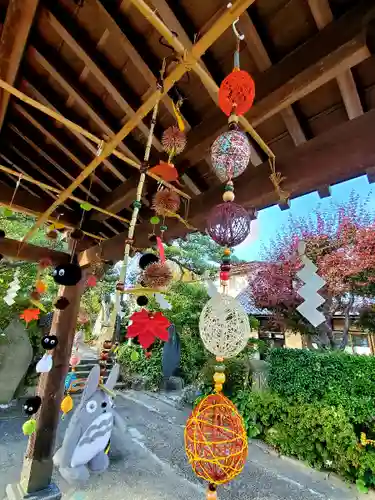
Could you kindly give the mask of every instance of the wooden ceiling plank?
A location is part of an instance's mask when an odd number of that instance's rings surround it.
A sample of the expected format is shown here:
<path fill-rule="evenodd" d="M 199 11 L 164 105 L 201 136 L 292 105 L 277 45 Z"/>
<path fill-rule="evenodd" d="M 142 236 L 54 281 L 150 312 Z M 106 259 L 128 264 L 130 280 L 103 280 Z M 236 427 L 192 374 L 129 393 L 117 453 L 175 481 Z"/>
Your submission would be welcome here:
<path fill-rule="evenodd" d="M 190 51 L 184 54 L 184 60 L 177 64 L 170 74 L 165 78 L 163 87 L 150 96 L 147 101 L 142 104 L 135 114 L 108 143 L 106 143 L 100 155 L 91 162 L 59 197 L 42 215 L 24 237 L 22 241 L 27 241 L 48 218 L 58 205 L 66 200 L 72 193 L 86 178 L 92 174 L 102 161 L 115 151 L 118 144 L 130 134 L 139 124 L 142 120 L 174 85 L 177 80 L 178 82 L 188 70 L 196 65 L 201 57 L 209 48 L 255 0 L 236 0 L 220 18 L 194 45 Z M 153 12 L 152 17 L 156 17 Z"/>
<path fill-rule="evenodd" d="M 71 95 L 76 102 L 87 114 L 93 121 L 103 132 L 107 136 L 111 138 L 115 135 L 113 131 L 90 105 L 86 101 L 66 78 L 59 73 L 55 68 L 36 48 L 33 47 L 29 49 L 32 53 L 32 55 L 37 61 L 56 81 L 69 95 Z M 118 146 L 120 151 L 139 164 L 141 162 L 123 142 Z"/>
<path fill-rule="evenodd" d="M 136 193 L 136 189 L 138 184 L 139 178 L 131 177 L 127 182 L 119 186 L 114 190 L 103 198 L 100 204 L 102 208 L 111 212 L 117 213 L 126 208 L 130 207 L 135 198 Z M 94 220 L 103 221 L 109 217 L 104 214 L 98 213 L 90 217 Z"/>
<path fill-rule="evenodd" d="M 101 14 L 101 18 L 105 19 L 107 24 L 113 31 L 118 33 L 121 46 L 132 62 L 139 70 L 145 80 L 150 86 L 150 88 L 142 98 L 142 100 L 146 100 L 149 95 L 149 92 L 155 90 L 157 85 L 157 80 L 154 74 L 136 49 L 116 22 L 114 18 L 111 16 L 103 5 L 101 1 L 96 0 L 96 4 L 97 4 Z M 175 115 L 173 109 L 173 100 L 167 95 L 163 101 L 163 103 L 170 115 L 175 119 Z M 119 7 L 119 10 L 124 13 L 128 10 L 123 2 Z M 185 126 L 187 133 L 192 128 L 184 117 Z"/>
<path fill-rule="evenodd" d="M 291 193 L 293 198 L 312 192 L 322 186 L 327 186 L 365 174 L 375 163 L 375 142 L 373 138 L 373 131 L 375 127 L 375 109 L 353 120 L 344 123 L 316 137 L 290 152 L 278 155 L 278 170 L 286 178 L 282 185 L 284 189 Z M 247 169 L 236 184 L 236 201 L 246 208 L 255 207 L 259 210 L 278 203 L 279 199 L 269 179 L 269 170 L 264 163 L 264 168 L 254 169 Z M 200 231 L 205 232 L 205 218 L 208 210 L 221 199 L 222 191 L 222 186 L 216 186 L 194 199 L 190 209 L 189 222 Z M 105 242 L 100 248 L 102 258 L 117 261 L 121 256 L 125 232 Z M 187 228 L 172 219 L 168 224 L 167 236 L 171 240 L 185 235 L 189 232 Z M 148 229 L 148 223 L 140 224 L 137 230 L 137 248 L 147 248 L 149 243 L 147 239 Z M 80 256 L 80 263 L 85 266 L 93 259 L 99 250 L 97 246 L 89 249 Z"/>
<path fill-rule="evenodd" d="M 337 76 L 337 81 L 342 97 L 349 119 L 355 118 L 363 114 L 363 109 L 356 85 L 351 71 L 350 69 Z M 308 0 L 309 7 L 319 30 L 321 30 L 334 20 L 332 12 L 329 4 L 329 0 Z"/>
<path fill-rule="evenodd" d="M 71 181 L 74 181 L 74 177 L 69 173 L 58 163 L 49 155 L 42 150 L 39 146 L 26 136 L 16 127 L 11 124 L 10 123 L 9 128 L 15 132 L 41 156 L 55 167 L 59 171 L 66 177 Z M 79 188 L 87 195 L 96 202 L 100 200 L 94 195 L 86 188 L 80 184 Z"/>
<path fill-rule="evenodd" d="M 4 23 L 0 39 L 0 78 L 4 80 L 11 85 L 15 85 L 14 84 L 24 52 L 29 34 L 39 2 L 39 0 L 10 0 L 8 6 Z M 0 97 L 0 130 L 3 124 L 10 98 L 10 94 L 6 92 L 1 92 Z"/>
<path fill-rule="evenodd" d="M 135 111 L 128 103 L 114 85 L 99 67 L 66 29 L 50 11 L 43 10 L 49 22 L 54 29 L 76 54 L 80 58 L 95 77 L 103 86 L 122 110 L 128 119 L 129 119 L 135 116 Z M 146 143 L 149 131 L 149 128 L 141 121 L 138 126 L 144 137 L 144 143 Z M 163 147 L 160 141 L 154 136 L 153 139 L 153 145 L 159 152 L 163 152 Z"/>
<path fill-rule="evenodd" d="M 370 53 L 366 43 L 366 28 L 365 23 L 370 21 L 375 15 L 375 6 L 371 0 L 365 0 L 360 6 L 329 25 L 281 61 L 255 77 L 255 84 L 258 89 L 258 98 L 246 116 L 253 126 L 257 126 L 322 85 L 335 78 L 350 67 L 368 58 Z M 213 114 L 206 118 L 195 128 L 190 135 L 189 149 L 181 155 L 181 160 L 186 161 L 193 165 L 203 158 L 208 148 L 215 138 L 227 128 L 226 117 L 218 110 L 214 110 Z"/>
<path fill-rule="evenodd" d="M 31 244 L 21 245 L 20 241 L 4 238 L 0 240 L 0 254 L 6 257 L 31 262 L 38 262 L 43 259 L 47 258 L 52 261 L 52 265 L 56 266 L 63 263 L 68 263 L 70 260 L 70 255 L 66 253 L 50 249 L 51 248 L 36 246 Z"/>
<path fill-rule="evenodd" d="M 85 168 L 85 165 L 67 148 L 51 133 L 41 124 L 29 113 L 28 113 L 24 107 L 19 104 L 13 103 L 13 108 L 30 123 L 45 136 L 46 139 L 57 147 L 61 151 L 74 163 L 82 170 Z M 95 182 L 103 188 L 106 192 L 110 192 L 111 188 L 106 185 L 98 176 L 93 176 L 93 182 Z"/>
<path fill-rule="evenodd" d="M 23 79 L 22 82 L 33 96 L 40 102 L 56 112 L 60 113 L 58 109 L 42 94 L 27 80 Z M 72 129 L 68 129 L 91 153 L 95 156 L 97 152 L 97 148 L 88 140 L 81 134 Z M 119 171 L 107 158 L 103 163 L 108 169 L 110 171 L 122 182 L 126 181 L 126 179 Z"/>
<path fill-rule="evenodd" d="M 245 36 L 245 41 L 252 57 L 259 71 L 263 72 L 273 65 L 272 64 L 271 60 L 255 27 L 249 14 L 246 12 L 241 17 L 239 26 L 242 32 Z M 306 141 L 306 137 L 298 120 L 291 106 L 288 106 L 280 113 L 288 131 L 290 134 L 295 145 L 298 146 Z"/>

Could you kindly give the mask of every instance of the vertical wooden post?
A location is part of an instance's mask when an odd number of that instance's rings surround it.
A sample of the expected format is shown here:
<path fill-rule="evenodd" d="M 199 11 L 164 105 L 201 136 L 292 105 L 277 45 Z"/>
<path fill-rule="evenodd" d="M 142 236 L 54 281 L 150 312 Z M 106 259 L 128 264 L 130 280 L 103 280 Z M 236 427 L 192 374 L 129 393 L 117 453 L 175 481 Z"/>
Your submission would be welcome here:
<path fill-rule="evenodd" d="M 58 338 L 58 345 L 53 352 L 53 368 L 49 373 L 41 374 L 37 391 L 42 400 L 42 404 L 37 416 L 37 431 L 30 437 L 21 475 L 20 485 L 8 485 L 7 494 L 9 499 L 34 498 L 32 493 L 39 492 L 35 498 L 47 498 L 53 500 L 61 498 L 59 491 L 51 482 L 53 467 L 52 459 L 54 451 L 56 435 L 59 420 L 60 404 L 62 399 L 65 379 L 68 371 L 70 358 L 75 332 L 81 297 L 84 287 L 85 280 L 83 278 L 80 283 L 73 287 L 60 287 L 59 295 L 69 299 L 69 305 L 64 311 L 55 311 L 50 334 L 55 334 Z"/>

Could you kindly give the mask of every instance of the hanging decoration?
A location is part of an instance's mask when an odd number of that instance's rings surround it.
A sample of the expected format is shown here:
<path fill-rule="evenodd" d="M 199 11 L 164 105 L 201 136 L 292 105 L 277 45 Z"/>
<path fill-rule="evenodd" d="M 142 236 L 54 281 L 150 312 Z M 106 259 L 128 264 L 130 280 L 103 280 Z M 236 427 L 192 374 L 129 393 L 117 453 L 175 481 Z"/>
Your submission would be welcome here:
<path fill-rule="evenodd" d="M 228 295 L 216 294 L 205 305 L 200 316 L 199 327 L 200 335 L 207 350 L 216 356 L 223 358 L 230 358 L 235 356 L 241 352 L 246 346 L 251 332 L 249 320 L 247 314 L 237 300 Z"/>
<path fill-rule="evenodd" d="M 245 133 L 239 130 L 234 129 L 223 133 L 215 140 L 211 148 L 211 159 L 213 168 L 220 181 L 223 182 L 237 177 L 243 173 L 249 164 L 251 150 L 249 141 Z"/>
<path fill-rule="evenodd" d="M 148 349 L 153 343 L 156 337 L 166 342 L 169 337 L 168 328 L 170 324 L 169 320 L 160 312 L 149 312 L 143 308 L 141 311 L 136 312 L 131 315 L 130 319 L 132 323 L 128 328 L 126 338 L 133 338 L 138 337 L 139 342 L 144 349 Z"/>
<path fill-rule="evenodd" d="M 177 182 L 178 180 L 178 173 L 174 165 L 166 162 L 160 161 L 159 164 L 149 169 L 149 173 L 156 175 L 162 179 L 167 182 Z"/>
<path fill-rule="evenodd" d="M 38 412 L 42 402 L 41 398 L 38 396 L 34 396 L 29 398 L 28 398 L 23 405 L 23 411 L 24 411 L 26 415 L 30 416 Z"/>
<path fill-rule="evenodd" d="M 36 308 L 27 308 L 29 309 L 25 309 L 20 315 L 20 318 L 24 320 L 26 323 L 27 326 L 31 321 L 36 320 L 38 320 L 40 315 L 40 309 Z"/>
<path fill-rule="evenodd" d="M 17 268 L 14 274 L 13 279 L 8 288 L 7 293 L 3 299 L 5 303 L 9 306 L 11 306 L 15 303 L 15 299 L 17 295 L 17 294 L 21 287 L 20 286 L 19 278 L 20 270 L 21 269 Z"/>
<path fill-rule="evenodd" d="M 54 305 L 55 308 L 59 310 L 63 310 L 67 308 L 69 305 L 69 301 L 67 298 L 63 297 L 58 297 L 55 302 Z"/>
<path fill-rule="evenodd" d="M 233 479 L 243 470 L 246 461 L 248 450 L 248 440 L 243 420 L 234 404 L 222 394 L 212 394 L 203 399 L 194 409 L 186 424 L 185 431 L 185 447 L 188 459 L 196 475 L 209 482 L 207 500 L 216 499 L 216 487 Z"/>
<path fill-rule="evenodd" d="M 305 301 L 297 307 L 297 311 L 312 324 L 315 328 L 322 324 L 326 319 L 323 313 L 317 309 L 320 306 L 325 302 L 325 299 L 317 293 L 326 283 L 324 279 L 320 277 L 317 273 L 318 268 L 313 263 L 305 254 L 306 248 L 305 242 L 301 241 L 298 244 L 298 253 L 303 264 L 303 268 L 297 272 L 297 276 L 304 284 L 297 292 Z"/>
<path fill-rule="evenodd" d="M 81 268 L 78 264 L 70 262 L 65 264 L 59 265 L 54 269 L 53 274 L 53 278 L 56 283 L 60 285 L 67 286 L 74 286 L 78 284 L 82 277 L 82 272 Z"/>
<path fill-rule="evenodd" d="M 169 155 L 168 162 L 170 164 L 174 156 L 181 154 L 184 150 L 186 146 L 187 142 L 187 138 L 183 131 L 182 132 L 178 126 L 171 126 L 163 132 L 162 139 L 161 141 L 165 152 Z"/>
<path fill-rule="evenodd" d="M 155 210 L 156 214 L 166 217 L 173 216 L 179 210 L 181 201 L 179 195 L 174 191 L 168 188 L 164 188 L 158 191 L 157 191 L 153 198 L 152 208 Z"/>
<path fill-rule="evenodd" d="M 171 270 L 166 262 L 155 262 L 155 263 L 148 265 L 143 272 L 142 279 L 146 287 L 154 288 L 155 289 L 164 288 L 168 286 L 172 280 L 173 275 Z"/>
<path fill-rule="evenodd" d="M 212 209 L 207 218 L 207 231 L 210 237 L 217 243 L 222 246 L 233 247 L 238 245 L 244 241 L 249 236 L 251 227 L 251 217 L 247 210 L 235 203 L 229 201 L 218 205 Z"/>

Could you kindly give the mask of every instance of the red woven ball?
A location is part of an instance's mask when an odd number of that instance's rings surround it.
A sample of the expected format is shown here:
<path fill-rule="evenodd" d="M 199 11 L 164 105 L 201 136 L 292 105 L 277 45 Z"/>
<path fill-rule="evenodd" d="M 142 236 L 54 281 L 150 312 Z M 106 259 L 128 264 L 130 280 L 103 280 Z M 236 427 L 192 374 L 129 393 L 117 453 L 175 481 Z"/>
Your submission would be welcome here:
<path fill-rule="evenodd" d="M 223 112 L 228 116 L 233 112 L 237 115 L 240 116 L 247 112 L 252 106 L 255 96 L 255 86 L 254 81 L 246 71 L 240 70 L 233 70 L 223 81 L 219 90 L 219 105 Z"/>
<path fill-rule="evenodd" d="M 207 232 L 213 240 L 221 246 L 234 247 L 238 245 L 244 241 L 250 233 L 250 229 L 251 219 L 249 213 L 241 206 L 232 202 L 227 202 L 218 205 L 212 209 L 207 218 Z"/>
<path fill-rule="evenodd" d="M 248 450 L 248 443 L 243 421 L 234 404 L 220 393 L 210 395 L 203 399 L 194 409 L 186 424 L 185 431 L 185 449 L 189 460 L 196 475 L 212 484 L 217 485 L 226 483 L 238 475 L 244 467 Z"/>

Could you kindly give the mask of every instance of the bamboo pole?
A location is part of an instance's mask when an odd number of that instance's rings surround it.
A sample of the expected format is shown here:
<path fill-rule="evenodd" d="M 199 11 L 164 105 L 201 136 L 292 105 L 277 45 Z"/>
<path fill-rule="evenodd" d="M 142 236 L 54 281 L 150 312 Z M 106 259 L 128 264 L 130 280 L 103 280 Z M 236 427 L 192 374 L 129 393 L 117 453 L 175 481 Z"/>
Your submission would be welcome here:
<path fill-rule="evenodd" d="M 173 34 L 163 22 L 147 4 L 144 0 L 131 0 L 134 5 L 140 12 L 175 50 L 179 54 L 183 57 L 188 48 L 185 48 L 181 42 Z M 219 88 L 210 75 L 199 61 L 193 68 L 194 71 L 200 79 L 213 101 L 218 105 L 218 96 Z M 275 158 L 275 155 L 255 130 L 247 119 L 243 115 L 238 119 L 242 126 L 257 143 L 269 158 Z M 252 0 L 249 5 L 255 1 L 256 0 Z"/>
<path fill-rule="evenodd" d="M 45 190 L 54 192 L 60 194 L 62 190 L 46 184 L 42 182 L 36 180 L 26 174 L 21 173 L 7 167 L 0 165 L 0 171 L 2 171 L 38 186 Z M 91 207 L 96 211 L 117 219 L 122 222 L 126 224 L 130 222 L 129 220 L 116 214 L 94 205 L 90 202 Z M 86 203 L 86 201 L 70 194 L 69 198 L 78 203 Z"/>
<path fill-rule="evenodd" d="M 59 113 L 37 101 L 31 98 L 6 82 L 0 78 L 0 88 L 2 88 L 25 103 L 40 111 L 66 126 L 69 129 L 84 136 L 99 146 L 101 146 L 103 142 L 102 140 L 82 127 L 68 119 Z M 147 175 L 178 193 L 181 196 L 187 199 L 191 199 L 190 195 L 177 188 L 173 185 L 164 180 L 153 173 L 147 172 Z M 111 153 L 121 160 L 133 167 L 139 170 L 142 166 L 119 151 L 115 149 Z"/>
<path fill-rule="evenodd" d="M 80 174 L 72 184 L 61 193 L 57 199 L 36 222 L 24 237 L 22 241 L 27 241 L 48 218 L 58 206 L 64 202 L 72 193 L 101 163 L 106 158 L 110 155 L 124 138 L 128 136 L 131 132 L 140 122 L 153 108 L 159 99 L 163 97 L 184 74 L 197 64 L 200 58 L 207 50 L 220 36 L 246 9 L 255 0 L 237 0 L 213 25 L 193 46 L 190 52 L 186 52 L 182 60 L 164 81 L 162 93 L 157 89 L 140 107 L 134 115 L 110 141 L 104 145 L 102 152 L 95 158 L 91 162 Z"/>

